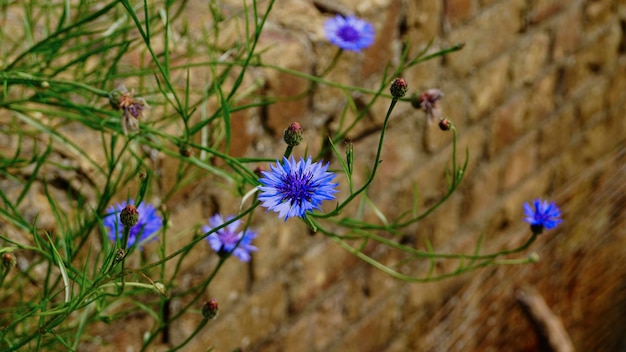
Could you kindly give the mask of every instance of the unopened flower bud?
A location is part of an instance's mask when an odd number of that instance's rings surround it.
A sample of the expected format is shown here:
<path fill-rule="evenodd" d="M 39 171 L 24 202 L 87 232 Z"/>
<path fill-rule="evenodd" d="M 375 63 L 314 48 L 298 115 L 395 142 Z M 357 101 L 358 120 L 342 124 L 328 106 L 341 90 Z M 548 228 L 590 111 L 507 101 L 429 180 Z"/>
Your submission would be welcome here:
<path fill-rule="evenodd" d="M 214 298 L 210 300 L 205 302 L 202 307 L 202 314 L 205 319 L 207 319 L 211 320 L 216 318 L 219 312 L 218 304 L 217 300 Z"/>
<path fill-rule="evenodd" d="M 48 81 L 42 81 L 41 84 L 41 88 L 46 89 L 50 87 L 50 85 Z"/>
<path fill-rule="evenodd" d="M 2 263 L 4 267 L 8 270 L 16 266 L 16 260 L 15 256 L 11 253 L 4 253 L 2 256 Z"/>
<path fill-rule="evenodd" d="M 404 97 L 408 89 L 408 86 L 406 81 L 402 78 L 396 78 L 392 83 L 390 87 L 390 91 L 392 96 L 396 99 L 398 99 Z"/>
<path fill-rule="evenodd" d="M 129 228 L 134 226 L 138 223 L 139 219 L 139 214 L 136 207 L 131 204 L 129 204 L 125 206 L 125 208 L 121 211 L 120 216 L 120 221 L 124 227 L 128 227 Z"/>
<path fill-rule="evenodd" d="M 443 131 L 447 131 L 451 129 L 453 125 L 451 121 L 449 119 L 445 118 L 444 118 L 439 121 L 439 128 Z"/>
<path fill-rule="evenodd" d="M 283 139 L 287 145 L 293 147 L 298 145 L 302 142 L 303 138 L 302 129 L 298 122 L 293 122 L 284 132 Z"/>
<path fill-rule="evenodd" d="M 185 157 L 189 157 L 192 155 L 192 151 L 188 145 L 186 144 L 184 144 L 180 146 L 179 151 L 180 154 Z"/>
<path fill-rule="evenodd" d="M 540 257 L 538 253 L 534 252 L 532 252 L 528 257 L 529 261 L 533 263 L 538 263 L 540 261 Z"/>
<path fill-rule="evenodd" d="M 163 295 L 165 295 L 166 291 L 166 288 L 164 284 L 160 282 L 155 282 L 153 285 L 157 291 Z"/>

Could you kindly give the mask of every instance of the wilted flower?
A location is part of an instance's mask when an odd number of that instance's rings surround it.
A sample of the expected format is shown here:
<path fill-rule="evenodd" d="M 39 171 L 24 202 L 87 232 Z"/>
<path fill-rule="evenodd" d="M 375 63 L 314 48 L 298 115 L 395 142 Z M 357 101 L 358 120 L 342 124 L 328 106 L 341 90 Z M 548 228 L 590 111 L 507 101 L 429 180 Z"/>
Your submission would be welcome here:
<path fill-rule="evenodd" d="M 143 98 L 137 98 L 133 97 L 133 92 L 129 92 L 124 85 L 121 85 L 117 88 L 109 93 L 109 102 L 114 109 L 121 110 L 123 111 L 122 118 L 122 128 L 125 134 L 135 131 L 139 129 L 139 119 L 143 117 L 143 108 L 148 106 Z"/>
<path fill-rule="evenodd" d="M 130 228 L 130 232 L 127 245 L 129 247 L 138 242 L 141 249 L 141 243 L 147 239 L 162 228 L 162 218 L 157 214 L 156 209 L 151 205 L 143 202 L 135 208 L 138 215 L 138 222 Z M 112 242 L 122 238 L 123 232 L 123 225 L 120 219 L 120 213 L 129 205 L 134 207 L 134 202 L 131 198 L 128 203 L 124 201 L 108 208 L 107 214 L 102 221 L 108 232 L 108 237 Z"/>
<path fill-rule="evenodd" d="M 270 164 L 271 171 L 262 171 L 263 177 L 259 180 L 261 184 L 259 199 L 267 209 L 279 213 L 279 218 L 285 217 L 285 221 L 290 217 L 304 217 L 307 211 L 320 208 L 322 201 L 335 199 L 334 193 L 339 192 L 335 189 L 338 184 L 331 182 L 335 177 L 335 173 L 327 172 L 329 164 L 324 165 L 321 161 L 313 163 L 310 155 L 306 161 L 301 158 L 297 163 L 292 155 L 290 159 L 284 158 L 282 164 L 277 160 L 276 165 Z"/>
<path fill-rule="evenodd" d="M 542 201 L 541 199 L 537 199 L 533 202 L 533 206 L 528 203 L 523 204 L 526 217 L 524 221 L 530 223 L 533 233 L 538 234 L 542 233 L 544 228 L 547 229 L 552 229 L 562 222 L 560 209 L 558 207 L 554 202 Z"/>
<path fill-rule="evenodd" d="M 213 250 L 220 254 L 226 254 L 231 253 L 244 263 L 250 261 L 250 252 L 257 251 L 256 247 L 251 245 L 252 240 L 257 237 L 257 233 L 246 229 L 243 232 L 238 230 L 241 224 L 240 219 L 235 221 L 211 234 L 206 238 Z M 228 216 L 225 221 L 221 215 L 217 214 L 209 218 L 209 226 L 203 226 L 202 230 L 206 233 L 232 219 L 234 216 Z"/>
<path fill-rule="evenodd" d="M 325 32 L 328 39 L 331 43 L 345 50 L 355 51 L 359 51 L 372 45 L 374 41 L 375 33 L 373 25 L 370 23 L 353 16 L 344 17 L 338 14 L 336 17 L 328 19 L 325 24 Z"/>
<path fill-rule="evenodd" d="M 412 104 L 415 108 L 423 110 L 426 114 L 429 122 L 430 122 L 436 119 L 441 119 L 442 114 L 439 105 L 439 100 L 443 97 L 443 93 L 438 89 L 429 89 L 418 96 L 414 96 L 412 100 Z"/>

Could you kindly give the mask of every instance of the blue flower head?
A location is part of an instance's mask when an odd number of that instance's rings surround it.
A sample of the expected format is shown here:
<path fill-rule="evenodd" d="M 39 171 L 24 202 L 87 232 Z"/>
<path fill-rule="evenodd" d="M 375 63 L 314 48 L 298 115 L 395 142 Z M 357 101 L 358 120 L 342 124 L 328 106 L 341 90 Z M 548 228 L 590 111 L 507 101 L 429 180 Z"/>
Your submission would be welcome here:
<path fill-rule="evenodd" d="M 341 48 L 341 49 L 359 52 L 359 51 L 372 45 L 374 41 L 375 33 L 373 25 L 368 22 L 352 16 L 344 17 L 337 15 L 336 17 L 328 19 L 324 25 L 326 36 L 331 43 Z"/>
<path fill-rule="evenodd" d="M 558 207 L 554 202 L 550 202 L 536 198 L 532 206 L 528 203 L 523 204 L 526 217 L 524 221 L 530 223 L 533 233 L 538 234 L 542 233 L 543 229 L 552 229 L 562 222 L 560 209 Z"/>
<path fill-rule="evenodd" d="M 235 221 L 211 234 L 206 238 L 213 250 L 220 254 L 231 253 L 244 263 L 250 261 L 250 252 L 257 251 L 256 247 L 251 245 L 252 240 L 257 237 L 257 233 L 247 229 L 242 232 L 238 230 L 241 223 L 240 219 Z M 225 221 L 221 215 L 217 214 L 209 218 L 209 226 L 205 225 L 202 228 L 205 233 L 229 221 L 234 216 L 228 216 Z"/>
<path fill-rule="evenodd" d="M 318 162 L 313 163 L 310 155 L 306 161 L 301 158 L 297 163 L 292 155 L 290 159 L 284 158 L 283 163 L 277 161 L 276 165 L 270 164 L 271 171 L 262 171 L 263 177 L 259 180 L 261 184 L 259 199 L 267 209 L 279 213 L 279 218 L 285 218 L 285 222 L 289 217 L 304 217 L 307 211 L 320 208 L 322 201 L 335 199 L 337 183 L 330 182 L 335 178 L 335 174 L 327 171 L 329 164 Z"/>
<path fill-rule="evenodd" d="M 139 215 L 139 220 L 137 224 L 131 227 L 127 247 L 130 247 L 137 242 L 141 250 L 141 244 L 151 236 L 162 228 L 162 219 L 157 213 L 155 208 L 150 204 L 143 202 L 136 208 Z M 123 234 L 123 226 L 120 220 L 120 214 L 127 204 L 135 204 L 131 198 L 128 203 L 124 201 L 108 208 L 107 214 L 103 219 L 103 223 L 107 231 L 109 239 L 115 242 L 117 238 L 121 240 Z M 156 236 L 151 239 L 156 239 Z"/>

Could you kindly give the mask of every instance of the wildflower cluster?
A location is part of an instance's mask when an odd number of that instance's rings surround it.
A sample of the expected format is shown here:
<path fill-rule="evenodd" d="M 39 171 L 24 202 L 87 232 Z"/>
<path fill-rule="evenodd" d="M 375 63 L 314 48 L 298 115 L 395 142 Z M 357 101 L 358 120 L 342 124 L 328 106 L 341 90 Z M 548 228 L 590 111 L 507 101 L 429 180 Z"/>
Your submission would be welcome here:
<path fill-rule="evenodd" d="M 335 181 L 337 174 L 329 169 L 329 162 L 314 161 L 312 156 L 296 158 L 290 153 L 303 142 L 303 129 L 299 122 L 293 122 L 284 131 L 282 136 L 286 146 L 284 157 L 269 165 L 269 170 L 257 166 L 254 170 L 260 184 L 254 191 L 258 191 L 258 203 L 268 211 L 278 213 L 278 219 L 301 218 L 314 228 L 315 217 L 309 217 L 309 213 L 321 209 L 322 202 L 336 199 L 339 183 Z M 249 262 L 258 248 L 251 243 L 257 238 L 257 232 L 250 229 L 232 215 L 224 217 L 215 213 L 202 228 L 210 248 L 224 260 L 232 255 L 242 262 Z M 372 45 L 375 37 L 374 28 L 370 23 L 352 16 L 336 16 L 327 20 L 324 27 L 328 40 L 343 50 L 358 52 Z M 559 209 L 554 202 L 550 203 L 537 199 L 532 205 L 524 203 L 525 221 L 530 223 L 533 234 L 528 244 L 545 229 L 553 229 L 561 222 Z M 453 130 L 456 139 L 456 132 L 453 123 L 443 116 L 441 102 L 444 93 L 438 89 L 429 89 L 410 99 L 411 104 L 425 113 L 429 122 L 438 121 L 439 128 L 444 131 Z M 114 106 L 123 109 L 127 118 L 140 116 L 145 102 L 141 99 L 135 99 L 123 86 L 113 97 Z M 140 213 L 147 211 L 146 217 L 139 217 L 138 224 L 133 224 L 130 244 L 137 242 L 137 235 L 142 239 L 160 228 L 150 223 L 157 220 L 148 205 L 136 210 Z M 389 85 L 392 102 L 389 111 L 408 93 L 408 82 L 399 76 Z M 217 300 L 214 298 L 204 302 L 200 310 L 205 321 L 215 319 L 219 312 Z M 349 179 L 352 175 L 354 164 L 354 145 L 348 137 L 346 144 L 344 170 Z M 464 168 L 457 168 L 454 153 L 452 173 L 455 179 L 448 192 L 454 191 L 463 175 Z M 476 264 L 457 272 L 469 271 L 482 267 L 490 256 L 475 256 Z M 130 223 L 134 214 L 131 207 L 126 214 L 122 212 L 122 224 Z M 534 253 L 521 262 L 534 263 L 539 260 L 538 254 Z M 185 144 L 180 150 L 180 154 L 187 157 L 191 155 Z M 380 148 L 371 177 L 373 178 L 380 159 Z M 389 118 L 389 112 L 382 127 L 381 146 L 385 128 Z M 389 273 L 405 279 L 407 277 L 389 269 Z M 526 245 L 512 251 L 504 251 L 500 253 L 520 252 Z M 350 183 L 352 197 L 365 189 L 365 187 L 354 193 Z M 129 123 L 124 129 L 132 130 L 136 127 Z M 145 234 L 139 235 L 139 228 L 146 229 Z M 337 206 L 338 211 L 345 203 Z M 108 227 L 113 228 L 109 219 Z M 465 259 L 465 254 L 458 257 Z M 400 244 L 397 248 L 405 248 Z M 407 247 L 408 252 L 414 250 Z M 433 259 L 437 255 L 431 253 Z"/>

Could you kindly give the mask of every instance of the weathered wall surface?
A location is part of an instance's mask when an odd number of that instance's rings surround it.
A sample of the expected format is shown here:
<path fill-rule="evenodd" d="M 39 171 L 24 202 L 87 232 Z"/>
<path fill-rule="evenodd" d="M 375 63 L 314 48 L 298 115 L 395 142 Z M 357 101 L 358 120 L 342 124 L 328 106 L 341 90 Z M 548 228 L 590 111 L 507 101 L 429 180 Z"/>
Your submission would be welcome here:
<path fill-rule="evenodd" d="M 562 207 L 564 222 L 557 230 L 548 232 L 531 248 L 542 257 L 539 264 L 516 267 L 493 267 L 440 283 L 408 284 L 390 278 L 349 255 L 323 236 L 309 236 L 307 229 L 296 221 L 283 222 L 265 219 L 257 225 L 259 251 L 250 267 L 230 260 L 207 294 L 220 300 L 221 314 L 188 348 L 194 350 L 213 345 L 216 351 L 229 351 L 238 346 L 247 351 L 534 351 L 541 345 L 533 327 L 516 304 L 515 295 L 526 288 L 536 289 L 563 323 L 578 351 L 608 351 L 626 347 L 626 270 L 624 266 L 626 238 L 626 121 L 626 2 L 618 0 L 410 0 L 342 1 L 330 7 L 348 10 L 376 24 L 377 42 L 362 54 L 347 53 L 327 78 L 372 89 L 378 85 L 385 63 L 398 61 L 402 41 L 409 40 L 413 56 L 433 38 L 433 50 L 465 42 L 461 51 L 410 69 L 404 75 L 412 92 L 435 87 L 444 90 L 443 112 L 458 125 L 461 149 L 470 148 L 470 168 L 461 188 L 442 209 L 406 233 L 421 247 L 426 237 L 441 251 L 469 251 L 481 232 L 485 232 L 488 250 L 520 245 L 530 233 L 522 220 L 522 203 L 538 197 L 550 197 Z M 449 159 L 451 136 L 426 123 L 423 113 L 403 104 L 395 111 L 383 153 L 384 168 L 369 195 L 387 215 L 408 208 L 412 183 L 419 185 L 425 204 L 442 195 L 443 171 Z M 321 26 L 329 15 L 309 1 L 277 1 L 263 39 L 265 45 L 280 44 L 269 50 L 265 61 L 313 74 L 325 67 L 336 49 L 325 42 Z M 249 116 L 241 123 L 250 144 L 238 143 L 241 153 L 280 154 L 281 145 L 272 140 L 293 120 L 302 123 L 308 141 L 332 127 L 345 98 L 334 89 L 321 86 L 307 99 L 276 104 L 261 116 Z M 265 71 L 270 95 L 289 96 L 306 89 L 306 82 L 288 75 Z M 376 136 L 357 136 L 357 162 L 367 166 L 375 152 Z M 380 125 L 388 102 L 375 105 L 370 121 L 360 131 Z M 275 136 L 257 134 L 254 126 L 260 123 Z M 173 329 L 194 329 L 193 323 Z"/>
<path fill-rule="evenodd" d="M 518 293 L 536 290 L 562 322 L 578 351 L 614 351 L 626 348 L 626 149 L 626 1 L 616 0 L 277 0 L 260 41 L 264 62 L 315 75 L 326 68 L 337 51 L 324 37 L 323 24 L 333 11 L 356 14 L 376 25 L 376 43 L 361 54 L 345 53 L 326 79 L 370 89 L 378 88 L 385 65 L 397 63 L 406 41 L 413 57 L 432 40 L 431 52 L 465 42 L 464 50 L 415 66 L 403 74 L 412 93 L 435 87 L 443 90 L 442 111 L 458 126 L 460 150 L 470 149 L 469 169 L 459 190 L 447 203 L 422 222 L 405 230 L 404 237 L 422 249 L 427 238 L 439 252 L 471 252 L 481 232 L 485 234 L 485 252 L 523 244 L 530 234 L 523 220 L 522 204 L 541 196 L 556 200 L 563 212 L 563 225 L 542 235 L 532 248 L 542 259 L 535 265 L 491 267 L 450 280 L 425 284 L 409 284 L 393 279 L 362 262 L 320 234 L 311 236 L 305 225 L 295 219 L 284 222 L 258 209 L 251 226 L 260 233 L 254 244 L 260 248 L 249 265 L 233 260 L 227 261 L 205 295 L 219 300 L 220 314 L 185 349 L 231 351 L 238 347 L 247 351 L 536 351 L 542 346 L 535 329 L 516 303 Z M 393 113 L 382 153 L 383 166 L 368 195 L 389 217 L 411 207 L 413 185 L 420 188 L 420 207 L 425 208 L 444 194 L 444 168 L 449 162 L 452 136 L 425 122 L 425 115 L 402 102 Z M 340 90 L 319 84 L 310 96 L 232 115 L 233 143 L 231 150 L 236 156 L 275 157 L 285 151 L 279 135 L 288 124 L 297 120 L 305 129 L 305 143 L 293 152 L 300 157 L 307 146 L 312 153 L 319 151 L 320 137 L 335 129 L 347 99 Z M 179 248 L 192 236 L 193 228 L 218 210 L 225 214 L 236 212 L 241 200 L 219 184 L 203 181 L 180 190 L 163 206 L 171 212 L 168 249 Z M 381 98 L 350 136 L 355 142 L 357 184 L 375 156 L 378 130 L 389 102 Z M 111 351 L 136 348 L 152 322 L 151 317 L 137 314 L 120 325 L 100 325 L 97 336 L 107 342 L 93 345 Z M 252 68 L 246 76 L 246 85 L 260 79 L 267 96 L 293 96 L 308 89 L 308 81 L 275 70 Z M 188 257 L 173 290 L 181 290 L 205 279 L 218 260 L 208 246 L 198 246 Z M 210 17 L 205 1 L 189 1 L 185 18 L 199 36 Z M 26 200 L 32 208 L 26 215 L 45 228 L 55 226 L 42 191 L 40 197 Z M 151 196 L 158 199 L 160 189 L 168 189 L 179 161 L 162 158 L 156 173 L 163 185 L 155 186 Z M 199 313 L 170 327 L 170 340 L 180 342 L 198 325 Z M 78 144 L 90 153 L 102 153 L 100 140 L 77 132 Z M 217 1 L 227 15 L 236 17 L 242 1 Z M 242 33 L 228 27 L 222 31 L 226 44 Z M 371 248 L 372 255 L 383 261 L 389 253 L 382 248 Z M 191 83 L 205 85 L 205 76 L 196 74 Z M 172 300 L 172 313 L 187 302 Z M 123 59 L 136 66 L 141 58 L 130 56 Z M 16 149 L 9 141 L 0 141 L 3 149 Z M 415 267 L 415 274 L 425 274 L 425 265 Z M 355 94 L 357 105 L 368 100 Z"/>
<path fill-rule="evenodd" d="M 254 217 L 253 227 L 260 233 L 254 244 L 260 248 L 249 265 L 229 259 L 205 294 L 219 299 L 220 313 L 185 349 L 231 351 L 237 347 L 250 351 L 537 351 L 542 343 L 515 301 L 520 291 L 536 290 L 560 319 L 578 351 L 613 351 L 626 346 L 626 228 L 626 3 L 622 0 L 351 0 L 337 1 L 277 0 L 262 38 L 263 62 L 315 75 L 327 66 L 337 50 L 324 39 L 323 24 L 333 10 L 355 14 L 374 23 L 377 33 L 375 44 L 361 54 L 345 53 L 326 79 L 371 89 L 378 87 L 386 63 L 397 63 L 406 41 L 413 57 L 433 39 L 432 51 L 465 42 L 464 50 L 414 67 L 403 74 L 412 93 L 435 87 L 443 90 L 442 111 L 458 126 L 460 150 L 470 149 L 469 168 L 460 190 L 429 218 L 405 230 L 404 236 L 422 249 L 426 238 L 441 252 L 471 252 L 480 234 L 485 233 L 485 251 L 517 246 L 529 238 L 528 226 L 523 221 L 522 203 L 540 197 L 552 198 L 562 207 L 564 222 L 558 229 L 544 233 L 527 254 L 535 250 L 542 260 L 536 265 L 493 267 L 434 284 L 408 284 L 391 278 L 355 258 L 321 235 L 310 236 L 307 228 L 295 219 L 283 223 L 272 215 Z M 423 209 L 444 194 L 444 168 L 449 162 L 452 135 L 426 123 L 424 114 L 403 103 L 395 109 L 382 154 L 383 166 L 368 195 L 390 217 L 411 207 L 413 185 L 418 185 Z M 338 117 L 347 100 L 339 90 L 320 85 L 307 97 L 233 115 L 233 154 L 272 157 L 283 154 L 280 132 L 290 123 L 298 120 L 305 130 L 305 145 L 296 148 L 294 155 L 319 151 L 319 137 L 338 127 Z M 185 188 L 164 205 L 171 211 L 171 234 L 171 248 L 178 248 L 188 239 L 190 219 L 207 219 L 214 211 L 237 212 L 240 199 L 208 182 Z M 389 102 L 380 100 L 350 136 L 355 141 L 357 170 L 366 171 L 376 154 L 377 133 Z M 246 75 L 247 83 L 262 78 L 266 95 L 293 96 L 307 89 L 307 81 L 273 70 L 253 69 Z M 149 326 L 149 316 L 117 326 L 101 325 L 110 350 L 135 347 Z M 178 290 L 205 279 L 218 259 L 207 245 L 192 253 L 176 284 Z M 210 17 L 205 2 L 191 0 L 186 18 L 191 26 L 203 27 Z M 197 326 L 193 318 L 170 327 L 170 339 L 179 342 Z M 229 16 L 237 13 L 241 1 L 219 2 Z M 177 168 L 162 161 L 163 183 L 167 185 L 167 173 Z M 373 247 L 374 256 L 383 261 L 388 252 Z M 172 301 L 172 312 L 187 302 Z M 426 265 L 415 267 L 416 274 L 425 273 Z"/>

